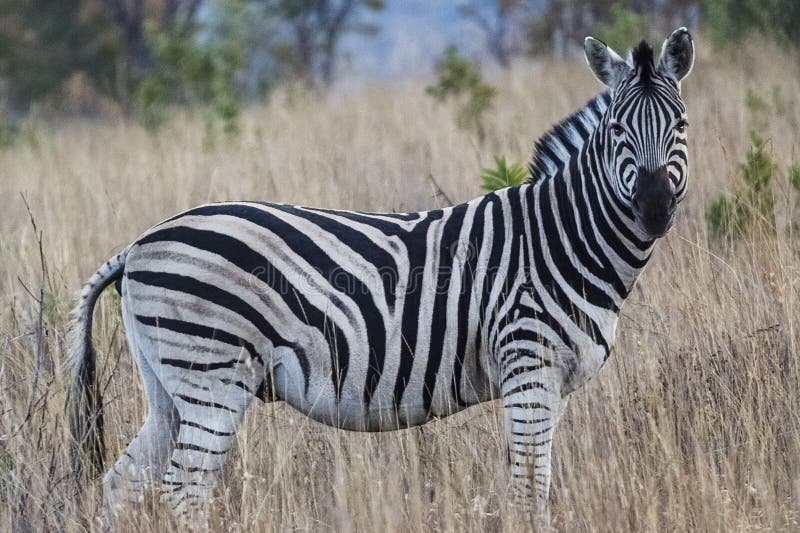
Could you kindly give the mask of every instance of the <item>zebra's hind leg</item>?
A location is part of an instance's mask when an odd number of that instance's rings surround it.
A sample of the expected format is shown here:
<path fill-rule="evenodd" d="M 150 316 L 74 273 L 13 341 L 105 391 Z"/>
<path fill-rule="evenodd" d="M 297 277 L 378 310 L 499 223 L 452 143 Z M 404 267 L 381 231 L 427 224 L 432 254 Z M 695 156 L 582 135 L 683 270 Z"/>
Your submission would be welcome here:
<path fill-rule="evenodd" d="M 173 395 L 180 417 L 180 428 L 171 460 L 163 479 L 161 502 L 169 507 L 182 526 L 194 530 L 206 530 L 208 526 L 208 502 L 244 414 L 253 397 L 250 387 L 228 380 L 212 379 L 206 383 L 216 381 L 216 385 L 191 388 L 182 387 Z"/>
<path fill-rule="evenodd" d="M 170 396 L 161 384 L 149 364 L 144 357 L 136 356 L 148 404 L 148 411 L 144 424 L 120 457 L 103 478 L 103 488 L 104 500 L 103 511 L 105 523 L 113 526 L 118 520 L 120 512 L 142 502 L 145 489 L 154 485 L 159 485 L 171 453 L 174 440 L 178 432 L 178 413 Z"/>

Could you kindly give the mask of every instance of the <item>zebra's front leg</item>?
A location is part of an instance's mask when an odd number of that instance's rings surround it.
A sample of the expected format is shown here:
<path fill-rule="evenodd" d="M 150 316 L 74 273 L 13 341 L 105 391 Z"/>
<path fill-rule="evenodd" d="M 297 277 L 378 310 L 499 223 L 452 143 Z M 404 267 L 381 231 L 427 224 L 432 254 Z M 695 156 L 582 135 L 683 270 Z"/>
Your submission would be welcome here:
<path fill-rule="evenodd" d="M 515 499 L 525 507 L 531 508 L 535 497 L 535 509 L 541 520 L 548 522 L 548 495 L 551 476 L 551 454 L 553 433 L 563 405 L 561 393 L 562 379 L 560 370 L 549 365 L 547 360 L 528 353 L 514 357 L 512 362 L 504 366 L 501 385 L 512 487 Z"/>

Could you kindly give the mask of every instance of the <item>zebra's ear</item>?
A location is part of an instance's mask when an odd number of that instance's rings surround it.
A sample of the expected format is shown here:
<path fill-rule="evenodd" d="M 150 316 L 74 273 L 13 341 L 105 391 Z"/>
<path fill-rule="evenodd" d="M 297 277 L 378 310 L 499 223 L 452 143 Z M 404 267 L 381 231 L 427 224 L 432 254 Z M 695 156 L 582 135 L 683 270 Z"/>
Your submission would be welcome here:
<path fill-rule="evenodd" d="M 694 47 L 692 38 L 687 28 L 681 27 L 670 34 L 663 44 L 658 66 L 659 71 L 671 77 L 678 83 L 687 76 L 691 72 L 694 61 Z"/>
<path fill-rule="evenodd" d="M 584 49 L 587 62 L 592 71 L 598 80 L 613 90 L 624 73 L 626 73 L 630 68 L 624 60 L 613 50 L 603 42 L 592 37 L 587 37 L 584 41 Z"/>

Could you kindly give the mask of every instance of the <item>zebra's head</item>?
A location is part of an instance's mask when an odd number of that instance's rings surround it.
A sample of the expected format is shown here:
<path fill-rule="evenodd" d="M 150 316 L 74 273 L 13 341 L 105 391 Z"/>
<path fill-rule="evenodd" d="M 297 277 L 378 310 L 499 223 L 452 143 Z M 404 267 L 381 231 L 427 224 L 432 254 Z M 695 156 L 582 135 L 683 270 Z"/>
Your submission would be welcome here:
<path fill-rule="evenodd" d="M 664 236 L 671 226 L 676 208 L 685 195 L 688 169 L 686 109 L 680 93 L 680 83 L 691 71 L 694 59 L 694 48 L 691 36 L 686 28 L 678 28 L 663 43 L 660 57 L 656 63 L 652 48 L 644 41 L 630 52 L 625 61 L 604 43 L 591 37 L 586 38 L 584 45 L 587 60 L 596 77 L 610 88 L 611 102 L 599 126 L 603 140 L 602 158 L 616 197 L 641 231 L 649 238 Z"/>

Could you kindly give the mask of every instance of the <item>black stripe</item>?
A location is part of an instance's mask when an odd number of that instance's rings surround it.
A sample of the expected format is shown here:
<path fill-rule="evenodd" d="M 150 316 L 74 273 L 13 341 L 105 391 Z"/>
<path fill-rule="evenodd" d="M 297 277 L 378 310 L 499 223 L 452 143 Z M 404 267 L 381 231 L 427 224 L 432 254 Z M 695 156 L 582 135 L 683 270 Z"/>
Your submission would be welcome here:
<path fill-rule="evenodd" d="M 551 411 L 551 408 L 549 406 L 536 402 L 522 402 L 524 403 L 516 402 L 512 403 L 503 405 L 504 408 L 519 408 L 528 410 L 535 409 L 542 409 L 547 411 Z"/>
<path fill-rule="evenodd" d="M 216 436 L 233 436 L 235 432 L 227 432 L 215 430 L 207 427 L 199 423 L 191 421 L 185 420 L 181 420 L 180 425 L 191 427 L 198 429 Z"/>
<path fill-rule="evenodd" d="M 190 443 L 180 442 L 175 443 L 175 450 L 179 450 L 196 451 L 212 455 L 222 455 L 226 454 L 228 450 L 212 450 L 196 444 Z"/>
<path fill-rule="evenodd" d="M 202 406 L 225 410 L 231 412 L 239 412 L 235 409 L 222 404 L 214 402 L 206 401 L 186 395 L 178 393 L 174 395 L 176 397 L 186 402 L 194 405 L 198 405 Z"/>
<path fill-rule="evenodd" d="M 552 421 L 552 418 L 525 419 L 511 418 L 512 422 L 520 424 L 531 425 L 549 421 Z"/>
<path fill-rule="evenodd" d="M 501 387 L 507 383 L 510 380 L 520 375 L 538 371 L 544 368 L 549 365 L 541 364 L 537 364 L 535 365 L 526 365 L 516 366 L 506 373 L 500 383 Z"/>
<path fill-rule="evenodd" d="M 553 439 L 546 439 L 542 441 L 523 441 L 512 439 L 511 440 L 512 443 L 518 446 L 531 447 L 546 445 L 551 443 Z"/>
<path fill-rule="evenodd" d="M 200 363 L 181 359 L 167 358 L 161 358 L 160 361 L 161 364 L 189 370 L 206 372 L 212 370 L 227 368 L 232 368 L 239 363 L 239 359 L 233 359 L 224 362 L 210 363 Z"/>
<path fill-rule="evenodd" d="M 457 251 L 458 241 L 467 209 L 467 204 L 462 204 L 452 209 L 442 228 L 439 244 L 439 256 L 435 292 L 430 327 L 430 340 L 423 386 L 423 405 L 426 412 L 430 413 L 432 398 L 441 364 L 444 341 L 448 321 L 447 310 L 450 282 L 453 275 L 460 275 L 452 272 L 454 255 Z"/>
<path fill-rule="evenodd" d="M 195 486 L 200 484 L 195 481 L 180 481 L 166 480 L 166 479 L 161 481 L 161 483 L 172 486 L 177 487 L 176 489 L 171 489 L 167 491 L 162 492 L 175 492 L 184 486 Z M 168 475 L 172 474 L 169 471 L 167 474 Z"/>
<path fill-rule="evenodd" d="M 224 378 L 220 380 L 222 384 L 229 385 L 233 385 L 245 391 L 258 397 L 259 393 L 266 394 L 267 383 L 266 383 L 269 373 L 265 374 L 267 376 L 262 382 L 259 390 L 254 393 L 251 388 L 240 380 L 233 381 L 233 380 Z"/>
<path fill-rule="evenodd" d="M 188 473 L 200 472 L 203 473 L 210 473 L 219 471 L 221 468 L 210 469 L 206 469 L 201 467 L 196 467 L 184 466 L 176 461 L 171 459 L 171 466 L 172 466 L 181 470 Z"/>
<path fill-rule="evenodd" d="M 504 392 L 503 396 L 506 397 L 516 394 L 533 390 L 543 390 L 548 391 L 548 389 L 542 382 L 528 382 L 522 383 L 513 388 L 505 392 Z"/>
<path fill-rule="evenodd" d="M 513 431 L 510 433 L 514 436 L 525 437 L 536 437 L 551 431 L 553 426 L 550 426 L 543 429 L 532 432 L 525 432 Z"/>

